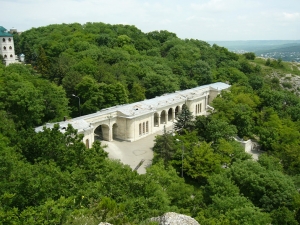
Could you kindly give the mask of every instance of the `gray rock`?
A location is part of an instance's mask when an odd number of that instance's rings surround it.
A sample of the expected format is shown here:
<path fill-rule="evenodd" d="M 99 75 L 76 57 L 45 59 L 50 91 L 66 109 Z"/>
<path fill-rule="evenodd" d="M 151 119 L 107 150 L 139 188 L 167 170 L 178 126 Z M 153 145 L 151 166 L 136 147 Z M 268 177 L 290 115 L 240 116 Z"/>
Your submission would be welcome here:
<path fill-rule="evenodd" d="M 179 214 L 172 212 L 168 212 L 161 216 L 152 218 L 149 220 L 159 222 L 159 225 L 200 225 L 196 220 L 189 216 L 183 215 L 184 214 Z"/>

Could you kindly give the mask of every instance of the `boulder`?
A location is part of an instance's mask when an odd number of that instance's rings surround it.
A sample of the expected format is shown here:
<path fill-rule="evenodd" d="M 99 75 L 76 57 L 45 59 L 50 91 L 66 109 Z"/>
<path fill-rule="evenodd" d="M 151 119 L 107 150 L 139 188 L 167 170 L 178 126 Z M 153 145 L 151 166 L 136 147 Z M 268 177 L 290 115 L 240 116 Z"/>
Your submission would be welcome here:
<path fill-rule="evenodd" d="M 149 220 L 159 222 L 159 225 L 200 225 L 196 220 L 189 216 L 172 212 L 168 212 L 161 216 L 152 218 Z"/>

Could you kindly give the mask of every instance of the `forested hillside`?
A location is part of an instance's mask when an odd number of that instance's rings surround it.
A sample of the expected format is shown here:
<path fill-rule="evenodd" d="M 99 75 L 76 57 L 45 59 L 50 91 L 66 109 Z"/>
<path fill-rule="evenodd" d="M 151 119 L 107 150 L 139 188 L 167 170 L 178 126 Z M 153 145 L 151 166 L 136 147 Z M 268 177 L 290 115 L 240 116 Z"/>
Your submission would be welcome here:
<path fill-rule="evenodd" d="M 203 224 L 300 224 L 300 196 L 298 191 L 300 187 L 300 100 L 297 94 L 298 87 L 290 88 L 279 79 L 288 73 L 292 77 L 299 76 L 299 67 L 279 60 L 256 59 L 254 54 L 238 55 L 216 45 L 211 46 L 203 41 L 177 38 L 176 34 L 165 31 L 142 32 L 134 26 L 94 23 L 80 24 L 74 23 L 34 28 L 14 37 L 17 53 L 25 53 L 26 64 L 12 64 L 7 67 L 0 65 L 0 152 L 0 224 L 99 224 L 100 220 L 116 224 L 153 224 L 146 219 L 171 211 L 190 215 Z M 209 116 L 193 118 L 187 109 L 183 110 L 175 125 L 177 131 L 175 136 L 166 132 L 155 139 L 153 164 L 144 175 L 140 175 L 118 162 L 109 160 L 100 142 L 96 142 L 91 149 L 86 149 L 81 136 L 70 126 L 64 134 L 56 127 L 36 134 L 32 128 L 46 123 L 63 120 L 64 116 L 73 117 L 78 116 L 78 99 L 71 94 L 81 97 L 81 115 L 95 112 L 106 107 L 138 101 L 168 93 L 218 81 L 228 82 L 233 86 L 213 101 L 214 109 Z M 265 153 L 256 162 L 233 140 L 233 136 L 256 139 Z"/>

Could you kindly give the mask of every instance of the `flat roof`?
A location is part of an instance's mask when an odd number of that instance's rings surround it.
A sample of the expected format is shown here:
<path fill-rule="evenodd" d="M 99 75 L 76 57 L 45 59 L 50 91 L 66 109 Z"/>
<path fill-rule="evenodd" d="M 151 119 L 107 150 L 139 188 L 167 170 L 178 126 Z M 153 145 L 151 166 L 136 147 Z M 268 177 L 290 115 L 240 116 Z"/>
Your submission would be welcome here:
<path fill-rule="evenodd" d="M 118 116 L 124 116 L 122 117 L 132 118 L 157 111 L 161 108 L 163 108 L 167 105 L 175 104 L 183 100 L 187 100 L 204 95 L 209 91 L 213 89 L 220 91 L 226 89 L 230 87 L 230 85 L 221 82 L 217 82 L 212 84 L 200 86 L 190 89 L 179 91 L 172 93 L 168 93 L 161 96 L 146 100 L 129 104 L 119 105 L 101 110 L 97 112 L 68 120 L 67 121 L 59 122 L 61 128 L 63 127 L 67 127 L 68 124 L 70 124 L 79 131 L 85 130 L 90 128 L 90 124 L 85 121 L 85 120 L 94 118 L 102 115 L 106 115 L 112 113 L 118 113 Z M 35 129 L 38 132 L 43 130 L 43 126 L 41 126 Z M 48 127 L 53 127 L 54 123 L 43 125 Z"/>

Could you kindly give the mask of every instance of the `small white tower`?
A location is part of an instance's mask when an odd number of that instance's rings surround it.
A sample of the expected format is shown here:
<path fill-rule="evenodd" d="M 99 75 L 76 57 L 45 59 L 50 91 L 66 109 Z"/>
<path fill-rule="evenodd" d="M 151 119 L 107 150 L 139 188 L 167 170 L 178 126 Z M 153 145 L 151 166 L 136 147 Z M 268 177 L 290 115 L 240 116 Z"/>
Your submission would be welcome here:
<path fill-rule="evenodd" d="M 16 62 L 15 55 L 14 43 L 13 39 L 13 35 L 8 32 L 7 31 L 4 27 L 0 26 L 0 53 L 3 57 L 5 61 L 6 66 L 12 63 L 14 63 Z"/>

